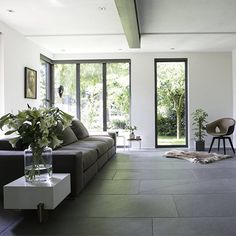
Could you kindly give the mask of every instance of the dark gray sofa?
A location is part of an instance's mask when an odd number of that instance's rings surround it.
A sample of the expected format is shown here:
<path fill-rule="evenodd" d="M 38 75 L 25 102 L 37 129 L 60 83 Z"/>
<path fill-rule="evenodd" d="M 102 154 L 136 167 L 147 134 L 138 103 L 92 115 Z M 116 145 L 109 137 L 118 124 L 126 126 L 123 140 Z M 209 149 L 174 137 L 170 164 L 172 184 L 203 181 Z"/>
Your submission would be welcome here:
<path fill-rule="evenodd" d="M 72 126 L 65 129 L 62 136 L 63 143 L 60 147 L 53 151 L 53 173 L 71 173 L 71 196 L 77 196 L 81 191 L 103 166 L 111 158 L 116 154 L 116 133 L 109 133 L 109 135 L 90 135 L 82 123 L 78 120 L 72 120 Z M 0 196 L 2 197 L 3 186 L 8 183 L 24 175 L 24 153 L 22 147 L 18 147 L 14 150 L 6 139 L 0 141 Z"/>

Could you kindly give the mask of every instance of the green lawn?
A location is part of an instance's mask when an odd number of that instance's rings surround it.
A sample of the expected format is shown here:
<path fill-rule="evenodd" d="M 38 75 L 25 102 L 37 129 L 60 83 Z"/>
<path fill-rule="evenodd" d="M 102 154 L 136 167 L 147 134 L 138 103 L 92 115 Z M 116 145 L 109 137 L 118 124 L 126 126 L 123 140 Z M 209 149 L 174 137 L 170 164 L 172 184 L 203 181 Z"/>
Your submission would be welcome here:
<path fill-rule="evenodd" d="M 185 142 L 185 137 L 183 137 L 179 139 L 175 138 L 177 137 L 171 136 L 158 136 L 158 145 L 183 145 L 187 144 Z"/>

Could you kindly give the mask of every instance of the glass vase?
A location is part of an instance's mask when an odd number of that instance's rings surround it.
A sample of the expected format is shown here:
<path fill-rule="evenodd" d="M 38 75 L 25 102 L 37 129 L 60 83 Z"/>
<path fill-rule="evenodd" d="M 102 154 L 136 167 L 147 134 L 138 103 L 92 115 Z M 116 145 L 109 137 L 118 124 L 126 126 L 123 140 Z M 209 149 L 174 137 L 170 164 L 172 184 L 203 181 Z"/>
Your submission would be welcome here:
<path fill-rule="evenodd" d="M 30 147 L 24 151 L 24 168 L 25 178 L 27 182 L 33 182 L 33 183 L 49 181 L 52 176 L 52 150 L 50 147 L 46 147 L 42 149 L 33 149 Z"/>

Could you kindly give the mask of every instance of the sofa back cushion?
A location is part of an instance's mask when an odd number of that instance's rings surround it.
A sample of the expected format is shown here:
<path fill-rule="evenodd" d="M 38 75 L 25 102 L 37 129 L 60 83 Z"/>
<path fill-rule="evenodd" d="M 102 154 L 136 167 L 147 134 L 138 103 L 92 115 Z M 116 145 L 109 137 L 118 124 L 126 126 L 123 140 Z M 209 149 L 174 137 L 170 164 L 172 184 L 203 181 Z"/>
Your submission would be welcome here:
<path fill-rule="evenodd" d="M 77 138 L 78 139 L 83 139 L 89 136 L 88 130 L 86 128 L 81 121 L 76 119 L 77 120 L 73 120 L 72 122 L 72 126 L 71 127 Z"/>
<path fill-rule="evenodd" d="M 0 139 L 0 150 L 11 150 L 22 151 L 28 148 L 28 146 L 24 144 L 23 143 L 21 139 L 18 140 L 14 148 L 12 146 L 10 143 L 11 138 L 9 136 L 8 138 Z"/>
<path fill-rule="evenodd" d="M 78 140 L 73 131 L 71 128 L 72 127 L 68 127 L 64 129 L 62 134 L 63 140 L 63 141 L 62 145 L 65 146 L 73 143 L 78 141 Z"/>

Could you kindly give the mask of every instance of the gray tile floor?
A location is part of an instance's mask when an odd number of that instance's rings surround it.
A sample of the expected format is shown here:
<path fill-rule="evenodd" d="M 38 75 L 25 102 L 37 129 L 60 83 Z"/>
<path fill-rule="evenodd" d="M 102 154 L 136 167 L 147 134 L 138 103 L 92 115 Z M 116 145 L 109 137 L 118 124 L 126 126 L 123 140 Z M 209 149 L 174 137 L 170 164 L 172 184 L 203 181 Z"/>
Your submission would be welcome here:
<path fill-rule="evenodd" d="M 162 156 L 165 150 L 135 150 L 125 151 L 119 149 L 116 157 L 109 161 L 76 200 L 64 200 L 55 210 L 50 212 L 48 221 L 43 224 L 38 224 L 35 211 L 16 211 L 4 210 L 0 205 L 0 235 L 8 236 L 19 235 L 65 235 L 98 236 L 211 236 L 225 236 L 236 235 L 236 157 L 206 165 L 200 164 L 193 164 L 186 161 L 174 159 L 168 159 Z"/>

